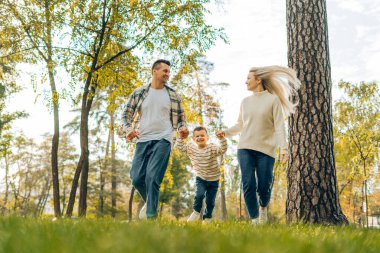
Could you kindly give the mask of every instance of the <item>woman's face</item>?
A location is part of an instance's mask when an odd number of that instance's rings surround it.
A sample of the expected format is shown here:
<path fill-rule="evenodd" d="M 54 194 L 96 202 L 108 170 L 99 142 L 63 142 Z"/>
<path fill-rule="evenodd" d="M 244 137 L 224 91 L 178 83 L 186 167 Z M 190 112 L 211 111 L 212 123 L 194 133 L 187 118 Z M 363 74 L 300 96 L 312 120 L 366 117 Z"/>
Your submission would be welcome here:
<path fill-rule="evenodd" d="M 261 80 L 256 78 L 253 72 L 249 72 L 248 77 L 247 75 L 247 80 L 246 82 L 247 88 L 249 91 L 258 92 L 265 90 L 264 89 L 262 85 L 262 81 Z"/>

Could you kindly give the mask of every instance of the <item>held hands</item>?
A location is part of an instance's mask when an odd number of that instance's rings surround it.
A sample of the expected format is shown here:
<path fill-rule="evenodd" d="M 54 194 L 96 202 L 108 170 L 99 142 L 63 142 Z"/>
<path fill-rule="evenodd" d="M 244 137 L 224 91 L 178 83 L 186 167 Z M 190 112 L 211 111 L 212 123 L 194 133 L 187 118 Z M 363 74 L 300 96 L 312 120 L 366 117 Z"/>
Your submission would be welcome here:
<path fill-rule="evenodd" d="M 140 138 L 140 134 L 137 130 L 134 130 L 130 131 L 130 132 L 126 134 L 126 140 L 130 142 L 131 141 L 135 138 Z"/>
<path fill-rule="evenodd" d="M 225 137 L 225 132 L 220 130 L 221 131 L 216 131 L 216 137 L 220 140 L 224 139 Z"/>
<path fill-rule="evenodd" d="M 182 139 L 186 139 L 188 137 L 189 133 L 188 129 L 185 127 L 181 127 L 179 130 L 180 138 Z"/>

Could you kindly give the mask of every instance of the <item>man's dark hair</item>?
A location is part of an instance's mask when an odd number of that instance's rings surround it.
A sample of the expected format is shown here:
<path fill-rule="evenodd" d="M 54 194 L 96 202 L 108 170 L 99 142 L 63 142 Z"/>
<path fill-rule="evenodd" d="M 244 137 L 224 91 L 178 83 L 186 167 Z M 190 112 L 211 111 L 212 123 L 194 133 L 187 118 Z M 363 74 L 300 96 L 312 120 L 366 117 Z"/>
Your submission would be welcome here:
<path fill-rule="evenodd" d="M 152 68 L 152 72 L 154 68 L 155 69 L 162 63 L 163 63 L 169 66 L 171 65 L 169 61 L 168 60 L 160 59 L 158 60 L 157 60 L 153 63 Z"/>
<path fill-rule="evenodd" d="M 204 130 L 206 133 L 207 134 L 208 134 L 207 129 L 205 127 L 201 126 L 196 126 L 198 127 L 195 127 L 193 131 L 193 136 L 196 131 L 200 131 Z"/>

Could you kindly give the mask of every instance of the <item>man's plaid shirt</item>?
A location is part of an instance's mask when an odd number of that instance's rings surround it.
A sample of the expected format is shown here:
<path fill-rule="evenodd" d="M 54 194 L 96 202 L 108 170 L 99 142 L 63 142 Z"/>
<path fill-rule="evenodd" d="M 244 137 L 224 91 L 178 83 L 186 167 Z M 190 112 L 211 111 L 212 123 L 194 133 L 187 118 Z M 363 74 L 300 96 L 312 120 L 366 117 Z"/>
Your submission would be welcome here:
<path fill-rule="evenodd" d="M 135 90 L 130 97 L 128 101 L 122 114 L 122 118 L 123 126 L 121 134 L 124 136 L 131 131 L 137 126 L 141 116 L 141 107 L 142 103 L 147 96 L 150 87 L 150 83 L 149 85 L 140 87 Z M 168 91 L 171 103 L 170 118 L 173 127 L 173 131 L 177 130 L 183 126 L 186 126 L 186 119 L 184 110 L 183 105 L 180 98 L 176 92 L 171 88 L 165 85 L 166 90 Z"/>

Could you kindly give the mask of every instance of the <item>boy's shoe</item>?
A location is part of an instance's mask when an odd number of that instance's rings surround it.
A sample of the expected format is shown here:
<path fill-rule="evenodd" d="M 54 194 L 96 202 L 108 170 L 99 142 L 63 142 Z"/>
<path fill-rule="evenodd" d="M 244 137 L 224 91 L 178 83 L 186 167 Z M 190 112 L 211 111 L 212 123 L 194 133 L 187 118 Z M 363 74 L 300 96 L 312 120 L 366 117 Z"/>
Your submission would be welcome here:
<path fill-rule="evenodd" d="M 139 213 L 139 219 L 141 220 L 145 220 L 147 219 L 146 210 L 147 204 L 145 203 L 143 207 L 141 209 Z"/>
<path fill-rule="evenodd" d="M 212 222 L 212 218 L 206 218 L 202 221 L 203 222 L 201 223 L 208 224 Z"/>
<path fill-rule="evenodd" d="M 268 219 L 268 210 L 267 212 L 268 208 L 266 207 L 260 207 L 259 210 L 259 224 L 263 224 L 267 223 Z"/>
<path fill-rule="evenodd" d="M 192 222 L 200 220 L 200 213 L 196 211 L 193 211 L 192 213 L 187 220 L 187 222 Z"/>

